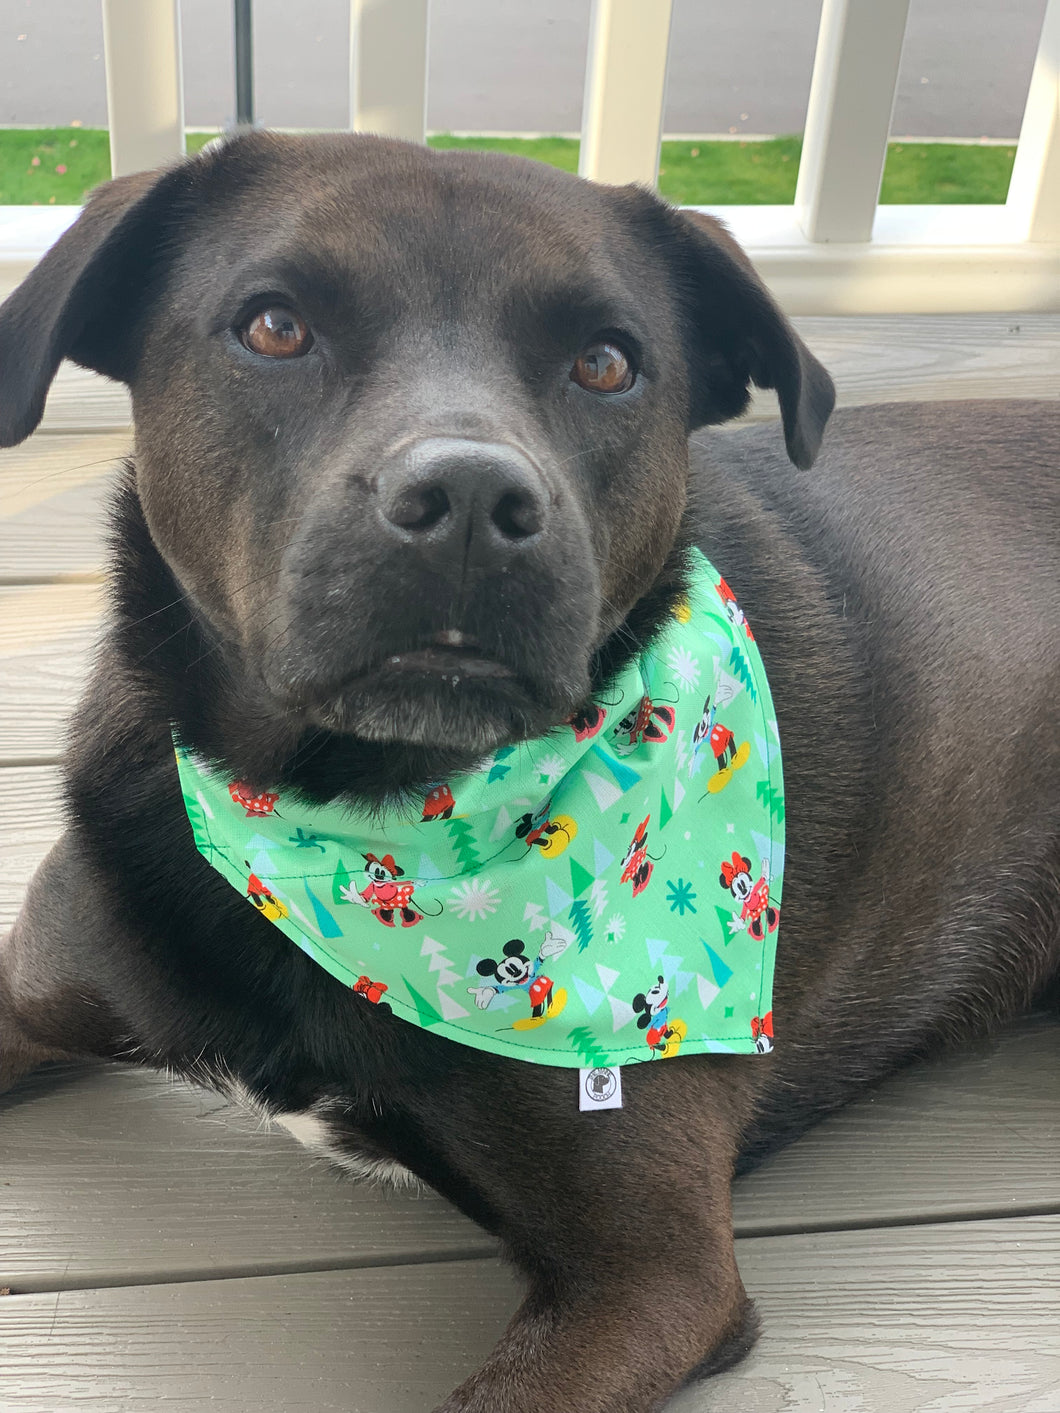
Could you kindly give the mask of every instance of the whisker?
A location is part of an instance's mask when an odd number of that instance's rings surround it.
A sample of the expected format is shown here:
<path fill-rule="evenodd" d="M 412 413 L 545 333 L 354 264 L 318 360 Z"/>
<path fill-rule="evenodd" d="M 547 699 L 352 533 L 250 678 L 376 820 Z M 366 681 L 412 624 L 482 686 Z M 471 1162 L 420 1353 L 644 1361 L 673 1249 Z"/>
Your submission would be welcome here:
<path fill-rule="evenodd" d="M 27 490 L 56 477 L 70 474 L 77 471 L 93 468 L 99 466 L 111 466 L 117 470 L 122 461 L 121 455 L 108 457 L 71 466 L 62 466 L 45 473 L 29 481 L 23 481 L 18 484 L 17 491 Z"/>

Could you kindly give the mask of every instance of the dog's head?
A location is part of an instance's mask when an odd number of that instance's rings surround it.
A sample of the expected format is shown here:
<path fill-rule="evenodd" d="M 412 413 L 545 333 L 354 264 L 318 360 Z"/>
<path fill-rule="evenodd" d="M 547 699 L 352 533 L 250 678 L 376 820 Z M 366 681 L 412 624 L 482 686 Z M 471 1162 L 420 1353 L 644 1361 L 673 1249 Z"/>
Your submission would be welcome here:
<path fill-rule="evenodd" d="M 567 717 L 659 621 L 680 589 L 689 431 L 743 411 L 750 383 L 777 388 L 789 456 L 800 467 L 812 462 L 834 399 L 831 382 L 783 318 L 737 246 L 717 222 L 687 219 L 640 189 L 600 187 L 531 163 L 350 136 L 305 139 L 253 133 L 162 173 L 108 182 L 0 312 L 0 442 L 10 445 L 32 432 L 63 356 L 130 384 L 136 421 L 135 496 L 151 538 L 219 666 L 289 754 L 307 734 L 421 750 L 419 778 L 441 778 L 425 757 L 442 749 L 472 759 L 502 742 L 537 734 Z M 237 762 L 252 779 L 265 762 Z"/>

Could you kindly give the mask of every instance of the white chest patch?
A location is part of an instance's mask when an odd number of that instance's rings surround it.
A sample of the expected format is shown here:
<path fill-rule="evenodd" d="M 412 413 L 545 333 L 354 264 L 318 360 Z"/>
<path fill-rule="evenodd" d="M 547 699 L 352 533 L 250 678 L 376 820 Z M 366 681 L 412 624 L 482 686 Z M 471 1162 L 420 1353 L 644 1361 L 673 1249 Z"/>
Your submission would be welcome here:
<path fill-rule="evenodd" d="M 282 1125 L 308 1150 L 327 1159 L 360 1180 L 388 1184 L 400 1189 L 418 1188 L 422 1185 L 417 1177 L 405 1166 L 393 1160 L 359 1155 L 342 1149 L 335 1141 L 328 1121 L 310 1110 L 276 1115 L 274 1121 Z"/>

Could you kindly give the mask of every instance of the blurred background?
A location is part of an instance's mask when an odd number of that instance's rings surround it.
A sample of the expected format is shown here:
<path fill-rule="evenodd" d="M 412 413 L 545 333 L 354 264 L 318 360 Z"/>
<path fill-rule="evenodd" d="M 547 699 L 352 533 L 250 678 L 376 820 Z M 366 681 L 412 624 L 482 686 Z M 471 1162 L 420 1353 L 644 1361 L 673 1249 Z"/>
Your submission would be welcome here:
<path fill-rule="evenodd" d="M 664 133 L 675 141 L 664 147 L 660 188 L 675 200 L 714 202 L 791 201 L 821 8 L 820 0 L 675 0 Z M 891 132 L 902 151 L 890 154 L 883 201 L 1003 201 L 1046 0 L 912 0 Z M 589 0 L 433 0 L 430 21 L 428 127 L 433 134 L 475 135 L 574 168 L 591 10 Z M 0 126 L 25 130 L 102 129 L 106 122 L 102 24 L 98 0 L 3 0 L 0 4 Z M 266 126 L 340 129 L 348 124 L 349 0 L 253 0 L 255 119 Z M 212 133 L 232 125 L 235 114 L 233 14 L 229 0 L 182 0 L 185 115 L 188 126 Z M 48 130 L 34 143 L 6 133 L 0 143 L 0 203 L 78 202 L 83 188 L 106 176 L 105 148 L 89 135 L 57 138 Z M 553 135 L 568 139 L 556 145 L 531 140 Z M 783 144 L 761 144 L 760 138 L 787 138 Z M 907 138 L 930 139 L 911 150 Z M 720 145 L 704 152 L 703 139 Z"/>

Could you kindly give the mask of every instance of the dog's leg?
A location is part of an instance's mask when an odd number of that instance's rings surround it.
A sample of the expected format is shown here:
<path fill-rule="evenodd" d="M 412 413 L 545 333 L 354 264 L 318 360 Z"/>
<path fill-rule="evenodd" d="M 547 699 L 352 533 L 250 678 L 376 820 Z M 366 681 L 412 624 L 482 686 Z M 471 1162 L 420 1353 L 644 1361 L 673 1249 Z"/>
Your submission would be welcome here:
<path fill-rule="evenodd" d="M 476 1151 L 475 1185 L 489 1207 L 504 1214 L 498 1224 L 508 1252 L 531 1281 L 526 1299 L 486 1363 L 444 1403 L 438 1413 L 647 1413 L 686 1379 L 717 1371 L 740 1358 L 755 1340 L 755 1315 L 737 1271 L 731 1221 L 730 1184 L 738 1125 L 722 1073 L 716 1098 L 702 1082 L 703 1057 L 698 1058 L 699 1074 L 679 1060 L 651 1062 L 629 1072 L 624 1111 L 560 1117 L 552 1104 L 553 1139 L 538 1155 L 526 1153 L 527 1137 L 541 1117 L 535 1106 L 521 1143 L 491 1129 L 489 1147 Z M 565 1074 L 555 1087 L 575 1098 Z M 740 1087 L 739 1072 L 730 1069 L 728 1083 Z"/>
<path fill-rule="evenodd" d="M 594 1413 L 651 1413 L 682 1382 L 718 1371 L 739 1360 L 753 1344 L 757 1330 L 754 1310 L 742 1287 L 732 1254 L 706 1249 L 696 1269 L 666 1249 L 656 1259 L 641 1255 L 642 1270 L 620 1279 L 610 1270 L 606 1282 L 597 1284 L 601 1271 L 584 1271 L 585 1289 L 545 1278 L 537 1279 L 487 1362 L 440 1406 L 436 1413 Z"/>
<path fill-rule="evenodd" d="M 26 901 L 11 931 L 0 939 L 0 1093 L 41 1063 L 87 1055 L 113 1054 L 118 1028 L 97 986 L 94 971 L 102 961 L 92 942 L 101 934 L 102 919 L 93 913 L 94 889 L 67 836 L 63 837 L 39 868 L 30 885 Z"/>

